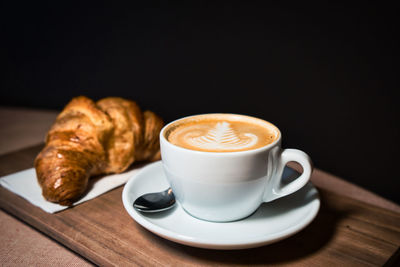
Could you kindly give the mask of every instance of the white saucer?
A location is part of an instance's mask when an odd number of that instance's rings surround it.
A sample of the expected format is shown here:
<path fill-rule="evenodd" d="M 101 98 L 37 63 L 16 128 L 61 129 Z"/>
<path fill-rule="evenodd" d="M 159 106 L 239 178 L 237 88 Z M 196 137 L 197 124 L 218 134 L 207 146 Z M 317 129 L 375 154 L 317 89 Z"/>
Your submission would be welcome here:
<path fill-rule="evenodd" d="M 158 213 L 141 213 L 135 210 L 132 205 L 135 199 L 141 195 L 147 193 L 165 190 L 169 185 L 164 174 L 161 160 L 145 167 L 128 181 L 123 190 L 122 198 L 125 209 L 136 222 L 155 234 L 172 241 L 190 246 L 215 249 L 240 249 L 256 247 L 272 243 L 288 237 L 298 232 L 307 226 L 317 215 L 320 205 L 318 193 L 314 186 L 310 183 L 292 195 L 267 203 L 262 204 L 254 214 L 242 220 L 225 223 L 215 223 L 196 219 L 185 212 L 178 203 L 170 210 Z M 294 171 L 287 168 L 284 175 L 292 176 Z"/>

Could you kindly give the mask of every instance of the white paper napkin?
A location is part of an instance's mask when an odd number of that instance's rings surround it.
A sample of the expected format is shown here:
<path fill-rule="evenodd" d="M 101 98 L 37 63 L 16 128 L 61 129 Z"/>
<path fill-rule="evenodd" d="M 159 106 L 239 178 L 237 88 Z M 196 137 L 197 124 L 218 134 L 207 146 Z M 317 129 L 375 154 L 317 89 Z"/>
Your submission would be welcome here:
<path fill-rule="evenodd" d="M 0 178 L 0 184 L 4 187 L 27 200 L 34 205 L 39 207 L 49 213 L 54 213 L 68 208 L 69 207 L 46 201 L 43 196 L 41 188 L 37 180 L 36 173 L 34 167 L 26 170 L 14 173 Z M 139 165 L 123 173 L 119 174 L 108 175 L 103 177 L 95 178 L 90 180 L 89 190 L 85 196 L 78 201 L 74 203 L 74 206 L 94 198 L 124 184 L 146 165 Z"/>

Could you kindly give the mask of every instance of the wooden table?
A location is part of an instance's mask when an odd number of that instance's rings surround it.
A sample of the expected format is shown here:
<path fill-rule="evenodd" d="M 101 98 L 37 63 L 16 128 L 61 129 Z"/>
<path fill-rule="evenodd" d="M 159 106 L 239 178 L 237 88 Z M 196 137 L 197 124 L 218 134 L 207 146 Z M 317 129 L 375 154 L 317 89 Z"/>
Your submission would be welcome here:
<path fill-rule="evenodd" d="M 254 265 L 327 266 L 340 264 L 346 266 L 377 266 L 398 264 L 400 251 L 400 207 L 374 194 L 332 175 L 317 169 L 313 172 L 312 181 L 319 191 L 321 199 L 321 208 L 315 220 L 301 232 L 280 242 L 259 248 L 235 251 L 222 251 L 192 248 L 165 240 L 149 232 L 133 221 L 123 208 L 121 199 L 122 187 L 116 189 L 88 202 L 56 214 L 49 214 L 45 212 L 5 189 L 0 187 L 0 206 L 5 212 L 0 213 L 1 238 L 0 263 L 4 265 L 90 265 L 94 263 L 100 265 L 117 265 L 121 266 L 136 265 L 180 265 L 196 266 L 215 265 Z M 43 145 L 39 144 L 13 152 L 7 152 L 0 156 L 0 176 L 33 166 L 32 161 Z M 13 240 L 13 235 L 31 236 L 31 243 L 46 249 L 37 251 L 27 248 L 22 255 L 20 248 L 24 246 L 24 238 Z M 23 119 L 15 120 L 15 115 L 11 123 L 24 123 L 26 128 L 25 132 L 29 133 L 29 125 L 34 121 L 31 117 L 29 122 Z M 2 117 L 0 108 L 1 124 L 9 123 Z M 22 113 L 34 114 L 34 111 L 24 111 Z M 45 116 L 38 115 L 39 120 Z"/>

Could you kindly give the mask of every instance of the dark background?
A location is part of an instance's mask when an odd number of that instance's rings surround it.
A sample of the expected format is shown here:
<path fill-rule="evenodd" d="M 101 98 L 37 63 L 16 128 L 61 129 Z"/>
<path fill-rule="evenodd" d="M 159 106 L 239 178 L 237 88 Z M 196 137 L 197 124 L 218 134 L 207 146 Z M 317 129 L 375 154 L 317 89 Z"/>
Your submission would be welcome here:
<path fill-rule="evenodd" d="M 274 6 L 267 1 L 258 3 L 243 1 L 224 3 L 197 1 L 181 4 L 166 2 L 127 6 L 115 3 L 54 1 L 47 3 L 8 1 L 1 6 L 1 28 L 2 64 L 0 105 L 30 107 L 60 110 L 74 96 L 85 95 L 96 100 L 106 96 L 119 96 L 134 99 L 144 108 L 151 109 L 168 121 L 191 114 L 214 112 L 229 112 L 247 114 L 263 118 L 276 124 L 284 133 L 283 146 L 302 149 L 311 156 L 316 166 L 400 203 L 398 166 L 399 133 L 398 100 L 397 96 L 399 69 L 399 47 L 397 22 L 398 10 L 391 6 L 374 4 L 348 5 L 300 5 Z"/>

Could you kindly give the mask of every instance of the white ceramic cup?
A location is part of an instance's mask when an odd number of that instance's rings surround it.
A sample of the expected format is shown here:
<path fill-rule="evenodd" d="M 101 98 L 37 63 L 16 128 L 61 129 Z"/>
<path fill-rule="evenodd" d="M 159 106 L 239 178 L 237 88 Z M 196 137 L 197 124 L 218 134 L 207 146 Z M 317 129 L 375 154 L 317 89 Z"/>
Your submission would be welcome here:
<path fill-rule="evenodd" d="M 258 149 L 234 152 L 207 152 L 192 150 L 180 147 L 169 142 L 165 137 L 166 129 L 181 121 L 194 116 L 184 118 L 171 122 L 161 130 L 160 135 L 161 154 L 164 171 L 175 195 L 177 200 L 186 212 L 197 218 L 210 221 L 223 222 L 238 220 L 250 215 L 264 202 L 269 202 L 273 200 L 290 194 L 300 189 L 309 181 L 312 171 L 312 162 L 308 155 L 298 149 L 281 149 L 281 133 L 277 127 L 268 122 L 252 117 L 234 114 L 222 114 L 239 118 L 259 120 L 275 128 L 278 133 L 277 139 L 272 143 Z M 283 171 L 286 164 L 292 161 L 297 162 L 303 167 L 303 173 L 296 179 L 288 184 L 283 184 L 281 180 Z"/>

